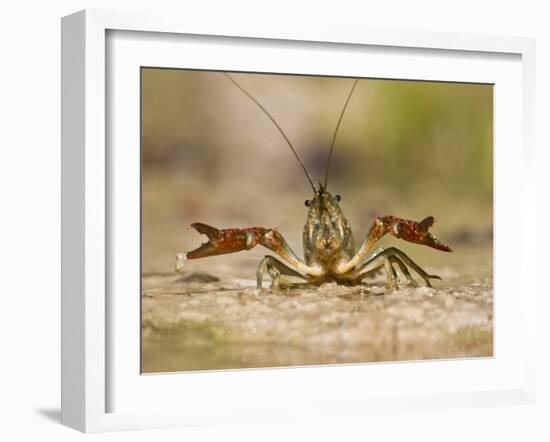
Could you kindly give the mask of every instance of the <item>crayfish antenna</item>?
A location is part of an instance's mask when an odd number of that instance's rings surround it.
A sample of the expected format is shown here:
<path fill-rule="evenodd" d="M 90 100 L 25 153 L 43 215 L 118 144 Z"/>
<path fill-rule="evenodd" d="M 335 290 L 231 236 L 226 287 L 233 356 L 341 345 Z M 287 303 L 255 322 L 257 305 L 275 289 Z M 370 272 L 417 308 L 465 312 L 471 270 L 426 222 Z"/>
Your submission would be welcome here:
<path fill-rule="evenodd" d="M 331 145 L 328 156 L 326 166 L 324 185 L 324 189 L 326 189 L 328 184 L 328 180 L 329 168 L 334 147 L 337 134 L 342 120 L 349 102 L 357 84 L 360 79 L 355 79 L 342 110 L 340 114 L 339 119 L 334 132 Z"/>
<path fill-rule="evenodd" d="M 316 193 L 316 189 L 310 174 L 302 161 L 294 147 L 285 133 L 281 127 L 267 109 L 251 94 L 244 88 L 230 75 L 226 72 L 224 72 L 225 76 L 239 89 L 255 103 L 265 114 L 272 122 L 281 134 L 289 146 L 296 159 L 305 173 L 306 177 L 310 184 L 312 188 L 314 193 Z"/>

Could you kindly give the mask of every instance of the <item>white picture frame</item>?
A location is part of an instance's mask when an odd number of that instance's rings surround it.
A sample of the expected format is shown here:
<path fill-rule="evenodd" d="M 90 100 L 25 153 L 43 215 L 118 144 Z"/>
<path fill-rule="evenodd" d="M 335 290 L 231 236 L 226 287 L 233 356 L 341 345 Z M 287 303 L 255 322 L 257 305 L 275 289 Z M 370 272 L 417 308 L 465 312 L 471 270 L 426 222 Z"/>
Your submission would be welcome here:
<path fill-rule="evenodd" d="M 196 385 L 214 380 L 220 387 L 214 406 L 186 407 L 184 402 L 198 395 L 201 387 L 193 389 L 191 383 L 185 386 L 188 395 L 179 408 L 159 406 L 165 390 L 156 396 L 156 406 L 119 410 L 111 404 L 110 395 L 117 386 L 113 379 L 115 357 L 111 343 L 113 312 L 109 292 L 112 288 L 109 272 L 114 230 L 108 228 L 112 222 L 114 197 L 111 193 L 112 168 L 106 126 L 110 114 L 107 97 L 111 77 L 106 75 L 109 56 L 118 56 L 108 50 L 108 34 L 140 32 L 145 40 L 150 36 L 216 36 L 229 42 L 238 39 L 279 42 L 291 47 L 306 42 L 312 46 L 338 43 L 339 47 L 374 47 L 381 51 L 395 48 L 430 51 L 433 57 L 465 53 L 479 59 L 497 54 L 516 58 L 520 80 L 512 93 L 519 101 L 519 113 L 510 114 L 518 139 L 518 146 L 512 149 L 521 161 L 522 186 L 507 196 L 522 208 L 514 211 L 521 220 L 517 244 L 506 250 L 495 245 L 495 258 L 513 255 L 520 258 L 519 296 L 515 302 L 518 314 L 515 324 L 523 338 L 535 336 L 536 292 L 534 269 L 527 265 L 527 257 L 535 255 L 535 244 L 520 239 L 528 237 L 528 220 L 534 218 L 535 196 L 533 155 L 534 147 L 535 48 L 533 39 L 524 38 L 350 28 L 335 26 L 319 28 L 312 24 L 298 28 L 262 23 L 216 23 L 189 17 L 167 17 L 121 12 L 86 10 L 63 18 L 62 25 L 62 387 L 62 423 L 85 432 L 269 420 L 316 416 L 359 415 L 373 412 L 533 403 L 536 391 L 534 339 L 525 339 L 512 371 L 505 368 L 494 377 L 500 382 L 484 388 L 482 380 L 476 385 L 464 383 L 459 391 L 450 388 L 455 381 L 443 377 L 463 373 L 466 377 L 491 376 L 495 363 L 490 361 L 484 366 L 460 363 L 430 368 L 431 373 L 445 372 L 432 391 L 400 391 L 398 382 L 394 391 L 371 394 L 359 388 L 351 394 L 353 385 L 343 385 L 324 394 L 315 390 L 316 382 L 344 377 L 351 379 L 369 371 L 396 371 L 394 364 L 363 365 L 323 368 L 259 370 L 244 370 L 214 373 L 185 374 Z M 302 395 L 271 396 L 272 400 L 258 401 L 253 390 L 246 394 L 246 382 L 261 388 L 268 375 L 275 388 L 285 382 L 297 382 L 305 386 Z M 164 388 L 175 388 L 179 376 L 162 375 L 143 388 L 156 391 L 161 377 Z M 426 377 L 425 366 L 417 370 L 414 364 L 401 364 L 399 370 Z M 495 164 L 495 190 L 505 178 L 498 168 L 508 167 L 502 162 Z M 507 331 L 507 317 L 503 312 L 498 330 Z M 507 276 L 497 268 L 495 279 Z M 228 381 L 234 386 L 233 390 L 223 390 Z M 496 224 L 503 222 L 496 211 Z"/>

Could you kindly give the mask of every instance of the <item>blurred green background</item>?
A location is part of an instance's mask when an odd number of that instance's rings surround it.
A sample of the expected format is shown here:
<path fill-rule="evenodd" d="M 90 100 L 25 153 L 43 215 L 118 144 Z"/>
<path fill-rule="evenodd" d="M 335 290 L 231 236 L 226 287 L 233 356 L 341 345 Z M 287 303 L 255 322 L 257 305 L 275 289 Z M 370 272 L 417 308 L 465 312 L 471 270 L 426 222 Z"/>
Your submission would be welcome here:
<path fill-rule="evenodd" d="M 174 253 L 195 248 L 203 240 L 195 233 L 184 228 L 198 220 L 220 228 L 257 225 L 278 228 L 301 256 L 301 234 L 307 211 L 302 202 L 311 197 L 311 188 L 283 138 L 262 111 L 220 72 L 142 68 L 142 254 L 143 272 L 173 272 Z M 416 246 L 412 253 L 434 263 L 445 255 L 445 262 L 489 262 L 492 251 L 492 205 L 493 175 L 492 168 L 493 86 L 489 85 L 393 80 L 361 79 L 350 102 L 339 131 L 329 177 L 329 191 L 342 195 L 342 207 L 352 226 L 358 244 L 375 217 L 389 214 L 419 220 L 428 215 L 436 216 L 435 234 L 458 251 L 454 257 Z M 232 76 L 266 107 L 287 134 L 315 180 L 323 179 L 328 150 L 339 115 L 353 81 L 343 78 L 238 73 Z M 192 269 L 213 269 L 247 275 L 266 251 L 262 250 L 236 255 L 209 258 L 190 263 Z"/>

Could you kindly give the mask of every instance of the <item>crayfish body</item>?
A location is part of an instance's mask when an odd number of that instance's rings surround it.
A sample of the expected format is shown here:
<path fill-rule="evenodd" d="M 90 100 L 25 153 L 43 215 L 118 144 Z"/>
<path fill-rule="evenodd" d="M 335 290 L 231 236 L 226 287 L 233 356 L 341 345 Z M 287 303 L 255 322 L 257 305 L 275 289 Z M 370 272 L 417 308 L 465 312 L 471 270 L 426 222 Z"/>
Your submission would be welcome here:
<path fill-rule="evenodd" d="M 208 237 L 208 241 L 191 252 L 176 254 L 176 271 L 181 271 L 185 260 L 249 250 L 261 244 L 279 257 L 267 255 L 260 261 L 256 272 L 258 289 L 262 289 L 262 282 L 266 272 L 272 279 L 271 289 L 276 292 L 283 286 L 292 286 L 290 278 L 298 278 L 309 284 L 318 284 L 329 281 L 351 285 L 359 284 L 366 278 L 381 270 L 385 271 L 389 290 L 398 288 L 397 273 L 394 266 L 398 267 L 406 278 L 409 286 L 418 286 L 409 269 L 418 274 L 430 288 L 432 279 L 442 279 L 438 276 L 429 274 L 402 251 L 395 247 L 374 251 L 375 243 L 387 234 L 414 243 L 431 247 L 441 251 L 450 252 L 451 248 L 438 240 L 429 231 L 435 220 L 430 216 L 419 222 L 407 220 L 393 216 L 378 217 L 372 224 L 360 247 L 356 250 L 351 228 L 339 205 L 340 195 L 333 196 L 327 189 L 329 164 L 339 126 L 358 79 L 354 82 L 337 124 L 328 158 L 324 184 L 320 182 L 317 188 L 286 135 L 265 108 L 230 76 L 226 74 L 228 78 L 263 110 L 283 135 L 304 171 L 313 190 L 313 199 L 305 202 L 308 212 L 303 232 L 303 242 L 304 260 L 300 259 L 293 251 L 284 238 L 276 229 L 260 227 L 218 229 L 202 223 L 194 223 L 190 226 Z"/>

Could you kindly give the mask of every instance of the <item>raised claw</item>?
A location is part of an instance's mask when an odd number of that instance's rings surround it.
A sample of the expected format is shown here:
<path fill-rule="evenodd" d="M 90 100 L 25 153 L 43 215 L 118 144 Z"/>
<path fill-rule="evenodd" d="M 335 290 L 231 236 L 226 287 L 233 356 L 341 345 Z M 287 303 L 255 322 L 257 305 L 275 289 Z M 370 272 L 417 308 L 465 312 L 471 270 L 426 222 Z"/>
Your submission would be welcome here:
<path fill-rule="evenodd" d="M 198 232 L 207 236 L 209 241 L 186 254 L 187 259 L 195 259 L 222 254 L 233 253 L 244 250 L 249 250 L 258 244 L 261 237 L 267 233 L 268 229 L 258 227 L 242 228 L 218 229 L 202 223 L 194 223 L 190 225 Z"/>
<path fill-rule="evenodd" d="M 442 243 L 427 230 L 434 224 L 434 217 L 430 216 L 419 222 L 403 219 L 393 216 L 384 216 L 377 219 L 383 224 L 383 233 L 389 233 L 397 238 L 400 238 L 410 242 L 428 246 L 442 251 L 451 252 L 452 248 Z"/>
<path fill-rule="evenodd" d="M 306 275 L 319 276 L 324 272 L 320 265 L 314 265 L 310 266 L 306 264 L 296 256 L 280 233 L 275 228 L 254 227 L 240 228 L 218 229 L 202 223 L 192 223 L 191 227 L 208 237 L 209 241 L 203 244 L 197 248 L 185 254 L 185 259 L 196 259 L 211 256 L 238 252 L 251 249 L 258 245 L 261 245 L 272 251 L 281 257 L 287 265 L 294 267 L 299 275 Z"/>

